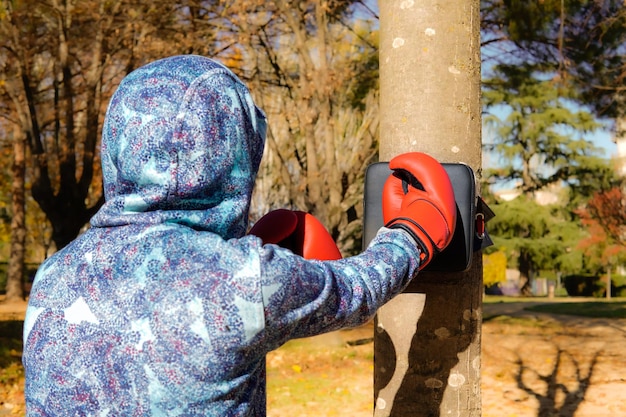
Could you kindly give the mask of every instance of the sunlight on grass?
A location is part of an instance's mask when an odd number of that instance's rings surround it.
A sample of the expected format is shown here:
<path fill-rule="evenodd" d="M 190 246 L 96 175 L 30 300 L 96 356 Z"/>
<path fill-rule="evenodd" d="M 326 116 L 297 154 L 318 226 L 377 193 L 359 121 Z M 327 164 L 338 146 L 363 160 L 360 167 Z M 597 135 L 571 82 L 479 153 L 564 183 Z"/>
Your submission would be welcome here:
<path fill-rule="evenodd" d="M 331 340 L 329 344 L 314 338 L 293 341 L 268 355 L 267 362 L 268 388 L 268 417 L 297 416 L 344 416 L 346 404 L 350 404 L 350 410 L 356 410 L 358 414 L 350 413 L 356 417 L 372 415 L 373 405 L 373 343 L 356 346 L 351 346 Z"/>
<path fill-rule="evenodd" d="M 22 321 L 0 321 L 0 413 L 7 412 L 13 416 L 21 416 L 25 415 L 25 410 L 23 390 L 24 382 L 24 370 L 21 363 L 22 347 L 21 335 L 22 333 Z"/>
<path fill-rule="evenodd" d="M 626 298 L 614 298 L 610 299 L 594 298 L 585 298 L 565 297 L 561 298 L 533 297 L 488 296 L 484 296 L 483 305 L 514 303 L 522 304 L 524 310 L 542 313 L 570 315 L 593 318 L 626 318 Z M 488 320 L 494 319 L 492 318 L 485 318 Z"/>
<path fill-rule="evenodd" d="M 579 302 L 557 303 L 544 304 L 526 307 L 526 310 L 544 313 L 572 315 L 585 317 L 598 318 L 626 318 L 626 301 L 620 300 L 614 300 L 610 301 L 599 301 Z"/>
<path fill-rule="evenodd" d="M 524 326 L 536 328 L 547 329 L 554 329 L 559 328 L 559 325 L 556 323 L 538 319 L 533 317 L 513 317 L 507 315 L 503 315 L 499 316 L 495 316 L 483 321 L 489 322 L 512 326 Z"/>

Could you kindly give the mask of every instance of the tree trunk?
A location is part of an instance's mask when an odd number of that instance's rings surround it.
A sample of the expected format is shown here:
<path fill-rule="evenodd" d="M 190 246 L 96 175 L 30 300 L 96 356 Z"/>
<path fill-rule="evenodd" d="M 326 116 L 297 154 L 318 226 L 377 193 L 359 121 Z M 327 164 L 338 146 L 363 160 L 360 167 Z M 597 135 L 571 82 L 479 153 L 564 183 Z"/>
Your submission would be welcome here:
<path fill-rule="evenodd" d="M 532 267 L 530 258 L 530 254 L 523 248 L 520 248 L 519 263 L 519 268 L 520 274 L 519 281 L 520 293 L 525 296 L 529 296 L 532 295 Z"/>
<path fill-rule="evenodd" d="M 380 93 L 381 121 L 380 160 L 386 161 L 398 154 L 411 151 L 426 152 L 442 162 L 464 162 L 479 174 L 481 167 L 481 141 L 479 0 L 460 0 L 452 2 L 437 0 L 410 1 L 392 0 L 380 3 Z M 442 416 L 473 417 L 481 415 L 480 372 L 480 357 L 482 285 L 482 255 L 475 251 L 469 271 L 444 273 L 422 272 L 411 283 L 405 292 L 384 306 L 376 317 L 374 360 L 375 417 L 398 416 L 435 417 Z"/>
<path fill-rule="evenodd" d="M 11 232 L 10 255 L 7 274 L 6 295 L 6 301 L 16 301 L 24 299 L 24 290 L 23 279 L 24 275 L 25 241 L 26 234 L 25 223 L 25 138 L 20 129 L 14 128 L 13 151 L 14 156 L 12 168 L 12 211 Z"/>
<path fill-rule="evenodd" d="M 609 263 L 609 266 L 607 270 L 607 274 L 606 291 L 606 297 L 609 301 L 612 297 L 612 292 L 611 285 L 612 281 L 611 274 L 611 266 Z"/>

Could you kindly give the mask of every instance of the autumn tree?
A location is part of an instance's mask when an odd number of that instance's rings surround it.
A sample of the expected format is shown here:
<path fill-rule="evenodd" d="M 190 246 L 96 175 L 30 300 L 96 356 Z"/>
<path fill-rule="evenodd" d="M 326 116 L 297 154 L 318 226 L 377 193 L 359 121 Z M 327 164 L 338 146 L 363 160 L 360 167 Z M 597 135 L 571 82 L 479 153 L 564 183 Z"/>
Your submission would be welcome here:
<path fill-rule="evenodd" d="M 148 61 L 181 52 L 210 54 L 213 45 L 210 27 L 205 27 L 192 37 L 189 30 L 196 20 L 194 2 L 141 1 L 137 2 L 92 0 L 80 1 L 3 0 L 0 10 L 0 36 L 3 40 L 0 56 L 0 93 L 4 99 L 0 103 L 0 116 L 8 127 L 15 126 L 18 133 L 13 138 L 25 138 L 25 168 L 13 175 L 15 197 L 28 181 L 33 196 L 49 220 L 56 249 L 60 249 L 76 237 L 103 201 L 99 168 L 98 140 L 107 100 L 125 74 Z M 21 265 L 19 243 L 16 237 L 11 261 Z M 18 273 L 10 273 L 9 281 L 18 280 Z M 13 214 L 14 222 L 21 218 L 16 210 Z M 22 151 L 15 151 L 16 162 Z M 25 227 L 22 221 L 15 231 Z M 206 1 L 205 5 L 220 3 Z"/>
<path fill-rule="evenodd" d="M 24 1 L 18 2 L 4 1 L 0 23 L 0 29 L 6 42 L 2 51 L 4 96 L 6 100 L 1 115 L 19 128 L 26 136 L 31 169 L 29 173 L 34 197 L 52 224 L 54 242 L 59 249 L 73 239 L 103 201 L 98 176 L 99 163 L 97 149 L 100 125 L 108 98 L 123 75 L 145 59 L 144 41 L 151 33 L 150 26 L 167 15 L 167 9 L 152 9 L 155 5 L 97 1 L 63 2 Z"/>
<path fill-rule="evenodd" d="M 596 192 L 584 207 L 580 208 L 577 212 L 589 235 L 579 243 L 579 247 L 583 250 L 591 267 L 595 267 L 595 272 L 607 272 L 607 298 L 611 298 L 611 276 L 612 268 L 626 261 L 626 196 L 622 187 L 616 186 L 608 190 Z"/>
<path fill-rule="evenodd" d="M 586 209 L 581 215 L 584 219 L 592 219 L 598 222 L 608 237 L 613 241 L 618 244 L 626 247 L 626 194 L 623 187 L 615 186 L 609 190 L 595 193 L 593 197 L 587 202 Z"/>
<path fill-rule="evenodd" d="M 10 223 L 11 219 L 10 212 L 10 189 L 11 179 L 9 170 L 3 169 L 5 170 L 0 170 L 0 256 L 8 258 L 8 245 L 10 241 Z M 0 166 L 10 166 L 12 158 L 12 149 L 7 145 L 11 144 L 4 140 L 0 140 Z"/>
<path fill-rule="evenodd" d="M 5 169 L 0 171 L 0 259 L 4 260 L 9 258 L 9 248 L 11 240 L 11 224 L 12 220 L 11 211 L 11 186 L 12 182 L 11 177 L 11 170 Z M 4 137 L 0 135 L 0 165 L 6 167 L 10 167 L 12 159 L 12 151 L 11 142 Z M 0 292 L 6 288 L 1 284 L 6 282 L 6 277 L 0 276 Z M 0 134 L 5 132 L 0 125 Z M 21 297 L 19 293 L 10 297 Z M 6 269 L 3 264 L 2 270 Z"/>
<path fill-rule="evenodd" d="M 577 211 L 583 224 L 587 229 L 590 235 L 581 244 L 601 268 L 610 270 L 610 266 L 615 264 L 618 257 L 624 258 L 626 251 L 626 196 L 622 187 L 615 186 L 609 190 L 596 192 L 586 205 Z"/>
<path fill-rule="evenodd" d="M 507 257 L 505 252 L 501 250 L 496 250 L 490 253 L 483 253 L 482 257 L 483 259 L 483 282 L 485 287 L 488 288 L 493 287 L 506 282 Z"/>
<path fill-rule="evenodd" d="M 11 166 L 12 181 L 11 182 L 11 210 L 10 239 L 10 256 L 7 270 L 6 301 L 20 300 L 24 298 L 24 294 L 22 281 L 25 271 L 24 261 L 26 252 L 26 226 L 25 224 L 26 214 L 25 191 L 24 182 L 26 167 L 26 149 L 25 138 L 22 132 L 18 128 L 14 129 L 13 146 L 13 162 Z"/>
<path fill-rule="evenodd" d="M 53 224 L 55 242 L 59 248 L 71 240 L 98 206 L 97 202 L 88 207 L 88 192 L 93 176 L 93 159 L 95 150 L 99 104 L 100 96 L 95 88 L 101 83 L 97 72 L 91 71 L 91 90 L 83 88 L 74 76 L 75 68 L 71 62 L 75 57 L 69 49 L 68 40 L 71 19 L 67 12 L 71 4 L 47 4 L 36 2 L 17 2 L 3 1 L 0 13 L 0 30 L 6 42 L 2 51 L 3 71 L 1 77 L 5 100 L 1 116 L 16 129 L 13 136 L 14 154 L 12 197 L 12 229 L 11 250 L 7 283 L 7 299 L 22 298 L 21 282 L 23 274 L 25 231 L 24 195 L 26 178 L 26 161 L 27 147 L 31 158 L 32 193 Z M 96 45 L 92 62 L 98 62 L 101 56 Z M 77 103 L 76 96 L 84 93 L 84 102 Z M 56 27 L 55 33 L 47 29 Z"/>
<path fill-rule="evenodd" d="M 243 62 L 236 70 L 250 84 L 259 104 L 267 112 L 270 124 L 265 155 L 257 184 L 252 217 L 253 221 L 269 209 L 284 206 L 311 212 L 321 219 L 344 250 L 358 250 L 363 176 L 366 168 L 375 158 L 378 121 L 375 89 L 377 74 L 376 33 L 367 19 L 354 19 L 354 2 L 329 1 L 325 2 L 312 0 L 295 3 L 253 1 L 233 6 L 229 19 L 231 42 L 223 34 L 223 42 L 230 45 Z"/>

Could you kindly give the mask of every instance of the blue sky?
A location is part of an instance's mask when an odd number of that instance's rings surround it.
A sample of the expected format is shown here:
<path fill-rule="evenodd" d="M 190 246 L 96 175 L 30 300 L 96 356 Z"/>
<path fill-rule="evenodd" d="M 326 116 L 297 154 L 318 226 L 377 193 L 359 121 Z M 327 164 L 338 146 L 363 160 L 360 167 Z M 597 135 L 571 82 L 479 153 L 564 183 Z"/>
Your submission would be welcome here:
<path fill-rule="evenodd" d="M 616 145 L 613 141 L 613 137 L 612 133 L 605 130 L 599 131 L 590 136 L 590 138 L 596 145 L 606 149 L 605 156 L 610 157 L 615 156 L 616 152 Z"/>

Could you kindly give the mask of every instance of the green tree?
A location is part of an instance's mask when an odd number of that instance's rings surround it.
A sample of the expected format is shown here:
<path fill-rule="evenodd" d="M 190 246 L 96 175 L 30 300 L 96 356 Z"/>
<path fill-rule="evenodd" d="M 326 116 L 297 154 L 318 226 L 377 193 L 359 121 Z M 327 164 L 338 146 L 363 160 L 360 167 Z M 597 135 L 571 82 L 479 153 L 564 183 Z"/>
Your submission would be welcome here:
<path fill-rule="evenodd" d="M 499 158 L 497 166 L 487 171 L 487 177 L 494 181 L 504 181 L 515 182 L 522 193 L 532 193 L 559 182 L 580 183 L 586 173 L 595 171 L 597 177 L 599 166 L 608 172 L 610 167 L 600 158 L 600 149 L 584 136 L 600 127 L 592 114 L 584 109 L 577 109 L 571 98 L 574 93 L 564 85 L 547 74 L 537 72 L 535 67 L 530 65 L 498 65 L 493 69 L 494 77 L 483 81 L 483 97 L 486 114 L 484 121 L 492 135 L 484 147 Z"/>
<path fill-rule="evenodd" d="M 586 202 L 595 191 L 609 189 L 615 178 L 615 171 L 584 136 L 598 127 L 597 117 L 619 118 L 623 114 L 625 69 L 623 65 L 626 40 L 626 11 L 622 1 L 548 0 L 544 1 L 496 0 L 481 0 L 481 6 L 485 76 L 484 85 L 487 131 L 493 133 L 493 139 L 486 147 L 497 160 L 496 168 L 486 171 L 486 180 L 492 184 L 507 180 L 524 193 L 532 195 L 552 184 L 566 186 L 565 209 L 561 213 L 564 221 L 550 226 L 553 230 L 538 241 L 518 245 L 520 269 L 527 264 L 538 268 L 541 262 L 531 251 L 546 244 L 542 251 L 552 256 L 562 271 L 572 268 L 585 269 L 584 257 L 573 240 L 568 245 L 568 250 L 556 256 L 550 252 L 551 240 L 558 237 L 557 228 L 562 227 L 574 237 L 580 221 L 574 210 Z M 513 231 L 520 230 L 515 219 L 511 219 L 510 231 L 500 218 L 499 229 L 510 238 Z"/>
<path fill-rule="evenodd" d="M 489 230 L 496 247 L 505 248 L 507 254 L 520 271 L 520 291 L 525 295 L 530 295 L 532 288 L 532 278 L 541 270 L 553 270 L 567 272 L 575 270 L 581 266 L 579 253 L 572 253 L 582 236 L 579 225 L 567 219 L 563 212 L 563 207 L 559 205 L 541 205 L 528 195 L 521 195 L 510 201 L 498 202 L 490 205 L 496 214 L 495 218 L 489 222 Z"/>
<path fill-rule="evenodd" d="M 576 0 L 481 0 L 481 25 L 483 33 L 483 55 L 491 60 L 487 63 L 522 63 L 539 66 L 542 71 L 553 73 L 577 92 L 579 101 L 590 106 L 596 115 L 612 118 L 616 118 L 625 113 L 624 102 L 626 95 L 624 84 L 626 77 L 626 68 L 623 64 L 626 51 L 626 9 L 622 0 L 604 0 L 598 1 Z"/>

